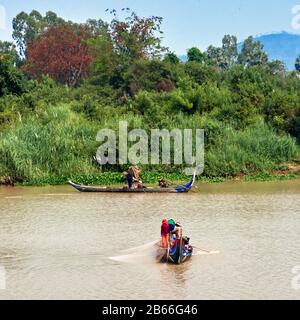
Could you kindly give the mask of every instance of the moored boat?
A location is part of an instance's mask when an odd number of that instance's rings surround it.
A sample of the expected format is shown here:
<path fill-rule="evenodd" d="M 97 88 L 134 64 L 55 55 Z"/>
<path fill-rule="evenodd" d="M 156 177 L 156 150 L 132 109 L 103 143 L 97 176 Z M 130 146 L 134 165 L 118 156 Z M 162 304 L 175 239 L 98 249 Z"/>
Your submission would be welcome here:
<path fill-rule="evenodd" d="M 153 188 L 149 187 L 145 188 L 140 188 L 130 189 L 126 187 L 104 187 L 90 186 L 80 185 L 75 183 L 69 180 L 69 184 L 77 190 L 81 192 L 107 193 L 186 193 L 190 191 L 195 181 L 195 174 L 193 178 L 188 184 L 180 186 L 179 186 L 172 188 Z"/>

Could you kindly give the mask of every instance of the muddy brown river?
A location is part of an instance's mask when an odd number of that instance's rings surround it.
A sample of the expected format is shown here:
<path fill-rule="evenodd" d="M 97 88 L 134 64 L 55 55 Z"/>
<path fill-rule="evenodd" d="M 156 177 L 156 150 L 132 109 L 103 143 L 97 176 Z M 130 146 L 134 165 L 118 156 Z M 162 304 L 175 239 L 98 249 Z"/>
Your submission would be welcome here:
<path fill-rule="evenodd" d="M 164 195 L 156 194 L 82 194 L 68 186 L 35 188 L 0 188 L 0 299 L 276 299 L 300 299 L 300 266 L 300 234 L 300 180 L 283 182 L 206 184 L 198 185 L 193 193 Z M 160 222 L 164 216 L 174 217 L 183 224 L 185 233 L 196 247 L 194 257 L 188 263 L 178 266 L 157 264 L 148 253 L 152 242 L 160 237 Z M 212 254 L 200 254 L 198 248 L 220 252 Z M 134 250 L 124 251 L 136 247 L 140 247 Z"/>

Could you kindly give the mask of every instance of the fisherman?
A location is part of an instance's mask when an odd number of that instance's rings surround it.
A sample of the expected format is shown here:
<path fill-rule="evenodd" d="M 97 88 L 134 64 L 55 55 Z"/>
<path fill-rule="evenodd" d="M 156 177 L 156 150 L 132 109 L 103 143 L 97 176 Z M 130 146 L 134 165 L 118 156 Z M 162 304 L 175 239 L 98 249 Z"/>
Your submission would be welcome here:
<path fill-rule="evenodd" d="M 161 227 L 161 232 L 162 242 L 161 244 L 162 248 L 166 248 L 165 249 L 169 247 L 169 232 L 170 234 L 168 221 L 167 219 L 163 219 Z"/>
<path fill-rule="evenodd" d="M 135 188 L 139 188 L 142 186 L 142 182 L 140 178 L 141 171 L 139 167 L 137 166 L 131 166 L 126 173 L 125 171 L 124 174 L 126 180 L 128 185 L 129 190 L 130 189 Z"/>
<path fill-rule="evenodd" d="M 174 220 L 175 219 L 169 219 L 168 222 L 169 226 L 169 230 L 170 232 L 174 230 L 175 228 L 175 224 L 176 224 Z"/>
<path fill-rule="evenodd" d="M 176 236 L 176 240 L 180 240 L 182 237 L 182 226 L 180 222 L 177 222 L 175 225 L 175 227 L 173 231 L 171 231 L 171 234 L 175 234 Z"/>
<path fill-rule="evenodd" d="M 185 251 L 184 255 L 185 254 L 186 254 L 191 251 L 192 251 L 193 248 L 192 247 L 190 244 L 190 238 L 188 237 L 184 237 L 182 238 L 183 240 L 183 247 Z"/>
<path fill-rule="evenodd" d="M 127 184 L 129 190 L 130 188 L 131 190 L 133 183 L 133 179 L 131 175 L 131 174 L 128 173 L 128 171 L 124 171 L 126 172 L 123 172 L 124 179 Z"/>

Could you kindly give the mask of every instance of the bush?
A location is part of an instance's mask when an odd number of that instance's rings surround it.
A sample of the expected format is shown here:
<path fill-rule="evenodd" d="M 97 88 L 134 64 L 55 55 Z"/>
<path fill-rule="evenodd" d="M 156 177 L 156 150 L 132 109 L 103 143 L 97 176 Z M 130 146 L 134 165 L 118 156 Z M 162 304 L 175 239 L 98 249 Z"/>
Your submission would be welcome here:
<path fill-rule="evenodd" d="M 278 130 L 282 132 L 288 132 L 296 136 L 297 136 L 297 128 L 295 131 L 295 124 L 298 111 L 300 114 L 299 100 L 300 96 L 296 93 L 291 94 L 285 91 L 279 90 L 274 90 L 272 94 L 267 97 L 264 107 L 264 111 L 266 116 L 267 121 Z"/>
<path fill-rule="evenodd" d="M 194 61 L 190 61 L 185 64 L 185 73 L 196 83 L 201 85 L 202 84 L 210 82 L 215 82 L 220 80 L 220 75 L 216 68 L 212 67 L 213 66 L 204 65 Z"/>
<path fill-rule="evenodd" d="M 4 55 L 0 53 L 0 97 L 4 97 L 2 96 L 7 95 L 13 94 L 14 95 L 19 95 L 26 91 L 26 82 L 22 72 L 14 66 L 10 56 L 6 55 Z"/>
<path fill-rule="evenodd" d="M 299 149 L 296 144 L 295 140 L 286 135 L 278 136 L 274 131 L 264 124 L 262 120 L 261 121 L 243 131 L 237 131 L 230 127 L 226 127 L 218 137 L 214 148 L 210 149 L 206 154 L 206 163 L 205 174 L 211 176 L 234 176 L 240 173 L 245 174 L 255 174 L 261 172 L 270 172 L 273 170 L 278 169 L 281 164 L 285 162 L 290 161 L 300 156 Z"/>
<path fill-rule="evenodd" d="M 176 66 L 170 63 L 157 60 L 138 60 L 131 66 L 125 76 L 125 86 L 129 94 L 132 96 L 136 95 L 140 90 L 151 91 L 170 91 L 174 88 L 174 84 L 177 80 L 176 70 Z"/>

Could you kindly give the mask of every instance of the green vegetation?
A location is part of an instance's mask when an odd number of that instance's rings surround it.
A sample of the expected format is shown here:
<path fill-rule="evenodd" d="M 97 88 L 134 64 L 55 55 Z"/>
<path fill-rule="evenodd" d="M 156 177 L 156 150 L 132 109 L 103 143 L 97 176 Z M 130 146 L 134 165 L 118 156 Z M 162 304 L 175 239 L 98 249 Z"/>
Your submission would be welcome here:
<path fill-rule="evenodd" d="M 188 62 L 182 63 L 175 54 L 161 46 L 161 17 L 142 18 L 125 10 L 129 18 L 120 21 L 114 16 L 110 24 L 90 19 L 84 26 L 65 21 L 49 11 L 44 17 L 35 11 L 30 14 L 21 13 L 13 20 L 14 35 L 20 54 L 14 45 L 0 41 L 0 177 L 12 177 L 15 182 L 33 185 L 66 183 L 70 179 L 87 184 L 118 184 L 122 182 L 121 174 L 127 167 L 118 165 L 100 167 L 94 158 L 99 144 L 96 140 L 96 133 L 103 128 L 118 129 L 120 120 L 127 120 L 130 129 L 142 128 L 148 131 L 152 128 L 205 129 L 206 154 L 203 181 L 221 181 L 225 179 L 246 176 L 246 180 L 268 180 L 275 176 L 281 179 L 284 175 L 273 175 L 275 171 L 283 170 L 284 164 L 292 163 L 300 159 L 300 85 L 298 61 L 294 72 L 287 72 L 280 61 L 269 61 L 262 45 L 251 38 L 247 39 L 239 55 L 237 48 L 237 38 L 226 34 L 220 48 L 210 46 L 205 53 L 194 47 L 188 50 Z M 154 185 L 162 175 L 171 181 L 181 181 L 187 179 L 182 173 L 185 166 L 158 166 L 144 165 L 143 181 Z M 286 178 L 298 177 L 299 173 L 285 174 Z M 58 63 L 60 57 L 64 57 L 64 63 Z M 57 61 L 48 57 L 56 57 Z"/>

